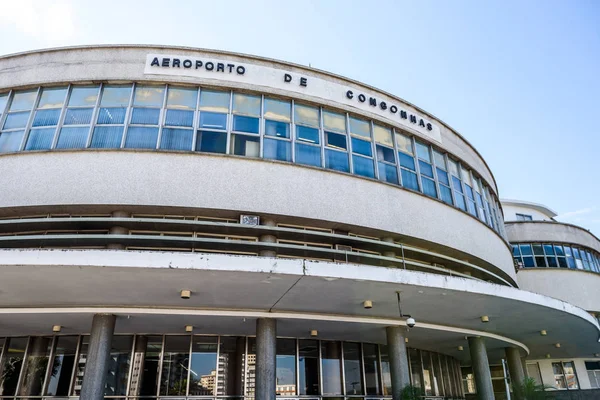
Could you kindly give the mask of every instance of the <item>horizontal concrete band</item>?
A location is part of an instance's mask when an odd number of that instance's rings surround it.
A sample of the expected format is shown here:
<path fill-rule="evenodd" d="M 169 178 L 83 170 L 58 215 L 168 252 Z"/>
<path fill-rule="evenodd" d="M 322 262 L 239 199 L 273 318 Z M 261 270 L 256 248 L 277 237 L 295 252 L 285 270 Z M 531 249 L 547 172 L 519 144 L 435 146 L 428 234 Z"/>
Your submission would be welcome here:
<path fill-rule="evenodd" d="M 386 119 L 366 108 L 344 104 L 345 97 L 345 89 L 340 93 L 327 93 L 325 97 L 317 95 L 318 87 L 311 86 L 311 79 L 334 83 L 359 93 L 375 96 L 378 100 L 404 107 L 408 111 L 430 118 L 439 127 L 441 142 L 432 142 L 437 146 L 447 151 L 463 161 L 487 181 L 494 192 L 498 193 L 494 178 L 489 168 L 479 153 L 467 140 L 427 112 L 395 96 L 361 83 L 326 72 L 294 64 L 257 57 L 212 50 L 205 50 L 177 47 L 155 46 L 130 46 L 92 46 L 45 50 L 0 57 L 0 91 L 15 88 L 69 83 L 114 82 L 136 82 L 178 83 L 232 88 L 285 96 L 339 109 L 372 118 L 391 125 L 396 125 L 428 142 L 432 140 L 417 130 L 394 124 L 394 119 Z M 283 82 L 283 75 L 271 86 L 253 84 L 253 76 L 238 82 L 229 81 L 227 75 L 216 73 L 209 79 L 205 78 L 176 75 L 160 75 L 144 73 L 147 57 L 150 53 L 167 54 L 175 54 L 192 58 L 211 59 L 218 59 L 238 65 L 244 64 L 285 71 L 308 78 L 309 84 L 304 91 L 291 90 L 290 85 Z"/>
<path fill-rule="evenodd" d="M 25 153 L 0 156 L 0 170 L 21 172 L 4 176 L 4 189 L 0 197 L 0 208 L 59 206 L 96 205 L 101 206 L 114 205 L 116 209 L 123 206 L 149 206 L 225 210 L 263 215 L 302 218 L 309 226 L 311 221 L 325 221 L 343 226 L 361 226 L 383 234 L 390 233 L 419 241 L 432 250 L 443 249 L 440 253 L 456 251 L 466 260 L 471 256 L 495 266 L 510 279 L 516 278 L 512 258 L 505 241 L 490 228 L 479 220 L 439 201 L 389 185 L 348 175 L 318 169 L 252 159 L 194 154 L 124 151 L 86 151 Z M 299 196 L 298 191 L 311 191 L 310 196 Z M 44 171 L 44 179 L 40 179 L 38 171 Z"/>
<path fill-rule="evenodd" d="M 519 222 L 511 222 L 505 223 L 506 233 L 508 238 L 511 243 L 534 243 L 545 242 L 581 245 L 600 253 L 600 239 L 587 230 L 574 225 L 551 221 L 523 221 Z"/>

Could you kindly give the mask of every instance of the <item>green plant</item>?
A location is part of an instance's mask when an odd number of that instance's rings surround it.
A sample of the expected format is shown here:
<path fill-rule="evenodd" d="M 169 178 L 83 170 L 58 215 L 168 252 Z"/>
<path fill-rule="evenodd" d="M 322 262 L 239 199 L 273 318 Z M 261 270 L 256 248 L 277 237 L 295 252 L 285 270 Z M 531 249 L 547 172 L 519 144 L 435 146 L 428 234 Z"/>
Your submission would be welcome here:
<path fill-rule="evenodd" d="M 407 385 L 403 388 L 401 396 L 402 400 L 421 400 L 421 399 L 424 394 L 423 390 L 420 387 L 412 385 Z"/>
<path fill-rule="evenodd" d="M 551 388 L 550 386 L 541 385 L 536 382 L 533 378 L 527 376 L 520 385 L 515 385 L 513 388 L 515 392 L 517 399 L 524 400 L 542 400 L 547 398 L 546 389 Z"/>

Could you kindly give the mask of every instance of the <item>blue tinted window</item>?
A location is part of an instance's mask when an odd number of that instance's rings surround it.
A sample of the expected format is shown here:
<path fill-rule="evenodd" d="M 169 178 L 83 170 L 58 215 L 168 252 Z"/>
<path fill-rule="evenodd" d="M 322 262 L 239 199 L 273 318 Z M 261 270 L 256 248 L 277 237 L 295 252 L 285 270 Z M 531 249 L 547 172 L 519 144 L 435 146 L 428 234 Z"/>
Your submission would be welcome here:
<path fill-rule="evenodd" d="M 125 148 L 134 148 L 155 149 L 157 144 L 158 132 L 158 128 L 142 127 L 136 127 L 130 126 L 127 132 L 125 144 Z"/>
<path fill-rule="evenodd" d="M 266 120 L 265 123 L 265 135 L 269 136 L 273 136 L 285 138 L 290 138 L 290 123 L 285 122 Z"/>
<path fill-rule="evenodd" d="M 527 268 L 535 267 L 534 262 L 534 261 L 533 257 L 523 257 L 523 266 Z"/>
<path fill-rule="evenodd" d="M 328 149 L 326 149 L 325 154 L 325 167 L 331 169 L 345 172 L 349 172 L 349 164 L 348 157 L 347 153 Z"/>
<path fill-rule="evenodd" d="M 564 249 L 565 253 L 568 257 L 572 257 L 572 252 L 571 247 L 567 246 L 564 246 Z"/>
<path fill-rule="evenodd" d="M 394 150 L 390 148 L 384 146 L 378 145 L 376 145 L 377 158 L 381 161 L 385 161 L 391 163 L 395 163 Z"/>
<path fill-rule="evenodd" d="M 89 127 L 63 127 L 60 132 L 57 143 L 56 148 L 59 149 L 82 148 L 86 147 L 89 130 Z"/>
<path fill-rule="evenodd" d="M 227 137 L 226 133 L 207 131 L 199 131 L 197 140 L 196 145 L 196 151 L 216 153 L 225 153 L 226 151 Z"/>
<path fill-rule="evenodd" d="M 4 132 L 0 134 L 0 152 L 12 152 L 20 150 L 20 145 L 22 140 L 24 131 L 14 131 L 12 132 Z"/>
<path fill-rule="evenodd" d="M 263 144 L 264 144 L 263 157 L 268 159 L 272 159 L 284 161 L 292 161 L 291 150 L 291 142 L 283 140 L 271 139 L 265 138 Z"/>
<path fill-rule="evenodd" d="M 56 128 L 52 127 L 53 128 L 32 129 L 29 134 L 25 148 L 25 150 L 35 150 L 50 149 L 53 141 L 54 135 Z"/>
<path fill-rule="evenodd" d="M 452 175 L 452 180 L 454 189 L 457 191 L 461 193 L 463 193 L 461 182 L 459 179 L 453 176 Z"/>
<path fill-rule="evenodd" d="M 226 129 L 227 123 L 227 114 L 216 113 L 206 112 L 201 112 L 199 116 L 199 128 L 216 129 Z"/>
<path fill-rule="evenodd" d="M 543 247 L 544 247 L 544 251 L 546 255 L 554 255 L 554 249 L 552 245 L 548 244 L 544 244 Z"/>
<path fill-rule="evenodd" d="M 372 155 L 372 151 L 371 142 L 358 139 L 354 137 L 351 138 L 352 144 L 352 149 L 353 153 L 361 154 L 367 156 L 371 157 Z"/>
<path fill-rule="evenodd" d="M 482 197 L 478 192 L 475 192 L 477 203 L 480 208 L 483 208 L 483 204 Z"/>
<path fill-rule="evenodd" d="M 92 108 L 77 108 L 75 109 L 67 109 L 66 111 L 65 118 L 63 124 L 66 125 L 82 125 L 89 124 L 91 121 L 93 110 Z"/>
<path fill-rule="evenodd" d="M 347 149 L 346 136 L 342 134 L 338 134 L 330 132 L 325 132 L 326 140 L 326 145 L 330 147 L 340 148 L 341 149 Z"/>
<path fill-rule="evenodd" d="M 450 205 L 454 204 L 453 203 L 451 191 L 452 190 L 447 187 L 442 185 L 440 187 L 440 193 L 442 201 Z"/>
<path fill-rule="evenodd" d="M 449 178 L 447 173 L 439 168 L 436 168 L 439 182 L 445 185 L 450 186 Z"/>
<path fill-rule="evenodd" d="M 514 257 L 518 257 L 520 256 L 519 247 L 518 245 L 512 245 L 512 252 Z"/>
<path fill-rule="evenodd" d="M 560 268 L 567 268 L 567 262 L 565 258 L 563 257 L 558 257 L 558 263 Z"/>
<path fill-rule="evenodd" d="M 455 194 L 455 196 L 456 206 L 460 209 L 464 211 L 466 211 L 466 206 L 464 196 L 459 194 Z"/>
<path fill-rule="evenodd" d="M 4 129 L 9 129 L 24 128 L 26 125 L 30 114 L 29 110 L 25 112 L 21 112 L 11 113 L 7 115 L 3 128 Z"/>
<path fill-rule="evenodd" d="M 300 141 L 304 141 L 316 144 L 319 144 L 319 130 L 315 128 L 306 127 L 296 125 L 296 139 Z"/>
<path fill-rule="evenodd" d="M 380 162 L 378 164 L 379 179 L 385 182 L 394 184 L 398 184 L 398 176 L 396 166 Z"/>
<path fill-rule="evenodd" d="M 44 109 L 36 111 L 34 119 L 32 125 L 34 127 L 48 126 L 52 126 L 57 125 L 60 115 L 61 109 Z"/>
<path fill-rule="evenodd" d="M 416 145 L 417 155 L 420 158 L 427 161 L 427 162 L 431 162 L 429 151 L 429 147 L 426 145 L 422 144 L 418 142 L 415 142 Z"/>
<path fill-rule="evenodd" d="M 576 269 L 576 263 L 574 258 L 570 257 L 571 258 L 567 258 L 567 260 L 568 268 L 575 269 Z"/>
<path fill-rule="evenodd" d="M 402 181 L 402 185 L 407 188 L 412 190 L 419 191 L 419 188 L 417 180 L 417 176 L 415 173 L 402 169 L 401 171 Z"/>
<path fill-rule="evenodd" d="M 232 142 L 232 146 L 233 154 L 238 155 L 250 157 L 259 157 L 259 138 L 254 136 L 240 135 L 233 135 Z"/>
<path fill-rule="evenodd" d="M 353 155 L 353 164 L 354 174 L 371 178 L 374 178 L 374 167 L 373 160 L 369 158 L 365 158 L 357 155 Z"/>
<path fill-rule="evenodd" d="M 134 108 L 132 111 L 131 124 L 158 125 L 159 120 L 160 116 L 160 110 L 151 108 Z"/>
<path fill-rule="evenodd" d="M 415 164 L 414 158 L 405 154 L 399 151 L 398 156 L 399 154 L 400 165 L 403 167 L 410 169 L 414 171 L 416 169 Z"/>
<path fill-rule="evenodd" d="M 259 131 L 259 120 L 258 118 L 235 115 L 233 119 L 233 130 L 241 132 L 253 133 L 257 134 Z"/>
<path fill-rule="evenodd" d="M 467 204 L 468 210 L 469 213 L 476 217 L 477 217 L 477 211 L 476 213 L 475 203 L 472 201 L 468 200 Z"/>
<path fill-rule="evenodd" d="M 296 147 L 295 160 L 296 163 L 321 167 L 321 151 L 320 147 L 300 144 L 301 143 L 296 143 Z"/>
<path fill-rule="evenodd" d="M 472 189 L 469 185 L 465 184 L 465 186 L 466 194 L 469 199 L 474 201 L 474 193 Z"/>
<path fill-rule="evenodd" d="M 433 173 L 433 169 L 431 165 L 423 161 L 419 160 L 419 166 L 421 175 L 424 175 L 428 177 L 432 178 L 434 177 Z"/>
<path fill-rule="evenodd" d="M 193 125 L 194 111 L 168 109 L 167 111 L 166 109 L 165 125 L 171 126 L 175 126 L 192 127 Z"/>
<path fill-rule="evenodd" d="M 192 150 L 193 130 L 185 129 L 167 128 L 163 128 L 161 136 L 160 149 L 179 150 Z"/>
<path fill-rule="evenodd" d="M 119 148 L 121 144 L 123 130 L 123 126 L 116 126 L 114 127 L 111 126 L 107 127 L 95 127 L 90 147 L 95 148 Z"/>
<path fill-rule="evenodd" d="M 97 121 L 98 124 L 121 124 L 125 121 L 126 110 L 125 108 L 100 108 Z"/>
<path fill-rule="evenodd" d="M 429 196 L 435 198 L 437 198 L 437 191 L 435 183 L 433 180 L 426 178 L 422 178 L 423 192 L 424 193 Z"/>
<path fill-rule="evenodd" d="M 522 255 L 527 256 L 533 255 L 531 247 L 529 244 L 524 244 L 526 245 L 520 245 L 520 250 Z"/>
<path fill-rule="evenodd" d="M 551 256 L 550 257 L 546 257 L 546 260 L 548 264 L 548 267 L 558 268 L 558 265 L 555 257 Z"/>
<path fill-rule="evenodd" d="M 554 245 L 555 254 L 559 256 L 564 256 L 565 254 L 563 250 L 562 246 L 558 245 Z"/>

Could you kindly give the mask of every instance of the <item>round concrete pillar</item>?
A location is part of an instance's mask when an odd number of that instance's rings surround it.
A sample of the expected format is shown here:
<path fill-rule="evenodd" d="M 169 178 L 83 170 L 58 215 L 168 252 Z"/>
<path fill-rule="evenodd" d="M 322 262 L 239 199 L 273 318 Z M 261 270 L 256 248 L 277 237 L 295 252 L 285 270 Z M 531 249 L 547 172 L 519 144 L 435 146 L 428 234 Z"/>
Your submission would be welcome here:
<path fill-rule="evenodd" d="M 523 367 L 522 361 L 519 349 L 515 347 L 506 347 L 505 350 L 509 373 L 511 380 L 513 391 L 517 400 L 521 400 L 522 398 L 519 388 L 523 382 L 525 377 Z"/>
<path fill-rule="evenodd" d="M 103 400 L 112 342 L 116 319 L 116 315 L 104 314 L 96 314 L 93 318 L 87 357 L 85 374 L 84 375 L 80 397 L 81 400 Z"/>
<path fill-rule="evenodd" d="M 259 236 L 259 242 L 272 243 L 277 243 L 277 237 L 273 235 L 266 234 Z M 259 253 L 260 256 L 267 257 L 276 257 L 278 253 L 274 250 L 261 250 Z M 275 227 L 277 225 L 275 220 L 269 219 L 262 220 L 262 225 L 271 227 Z"/>
<path fill-rule="evenodd" d="M 255 400 L 274 400 L 276 396 L 276 329 L 277 323 L 276 319 L 268 318 L 257 318 L 256 335 L 256 345 Z"/>
<path fill-rule="evenodd" d="M 410 384 L 408 359 L 405 338 L 405 328 L 398 326 L 391 326 L 386 328 L 386 332 L 388 349 L 388 355 L 390 364 L 390 368 L 392 388 L 392 400 L 401 400 L 404 387 Z"/>
<path fill-rule="evenodd" d="M 479 400 L 494 400 L 494 395 L 489 365 L 485 343 L 483 338 L 479 337 L 469 337 L 468 340 L 471 359 L 471 363 L 475 380 L 477 396 L 475 397 Z"/>

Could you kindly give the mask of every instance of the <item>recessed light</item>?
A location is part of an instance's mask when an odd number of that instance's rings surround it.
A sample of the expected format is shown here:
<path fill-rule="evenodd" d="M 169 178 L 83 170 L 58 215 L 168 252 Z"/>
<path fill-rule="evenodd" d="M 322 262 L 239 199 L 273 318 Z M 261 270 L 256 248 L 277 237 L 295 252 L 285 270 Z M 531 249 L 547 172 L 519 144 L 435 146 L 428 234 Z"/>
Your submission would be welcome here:
<path fill-rule="evenodd" d="M 485 315 L 483 316 L 481 316 L 481 320 L 484 324 L 485 323 L 489 322 L 489 316 Z"/>
<path fill-rule="evenodd" d="M 548 352 L 548 354 L 546 354 L 546 358 L 549 358 L 547 359 L 551 358 L 551 356 Z"/>
<path fill-rule="evenodd" d="M 464 347 L 462 346 L 458 346 L 458 351 L 463 351 L 464 349 Z"/>
<path fill-rule="evenodd" d="M 405 338 L 405 343 L 408 343 L 409 341 L 409 339 L 407 338 Z"/>
<path fill-rule="evenodd" d="M 192 332 L 193 330 L 193 326 L 191 325 L 186 325 L 185 327 L 185 331 L 188 332 Z"/>
<path fill-rule="evenodd" d="M 363 307 L 366 309 L 371 309 L 373 306 L 373 304 L 371 300 L 365 300 L 363 303 Z"/>
<path fill-rule="evenodd" d="M 191 296 L 191 291 L 189 290 L 181 290 L 180 295 L 181 298 L 184 299 L 189 299 Z"/>
<path fill-rule="evenodd" d="M 310 332 L 310 336 L 313 337 L 317 337 L 318 335 L 318 331 L 316 330 L 311 330 Z"/>
<path fill-rule="evenodd" d="M 560 343 L 556 343 L 555 346 L 556 348 L 560 348 L 561 346 L 561 344 Z"/>
<path fill-rule="evenodd" d="M 547 335 L 547 331 L 545 330 L 541 330 L 540 333 L 541 336 L 545 336 Z"/>
<path fill-rule="evenodd" d="M 55 325 L 52 327 L 52 331 L 55 332 L 60 332 L 62 328 L 61 325 Z"/>

